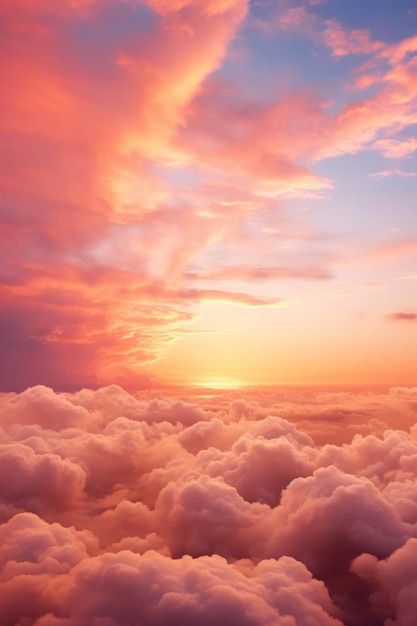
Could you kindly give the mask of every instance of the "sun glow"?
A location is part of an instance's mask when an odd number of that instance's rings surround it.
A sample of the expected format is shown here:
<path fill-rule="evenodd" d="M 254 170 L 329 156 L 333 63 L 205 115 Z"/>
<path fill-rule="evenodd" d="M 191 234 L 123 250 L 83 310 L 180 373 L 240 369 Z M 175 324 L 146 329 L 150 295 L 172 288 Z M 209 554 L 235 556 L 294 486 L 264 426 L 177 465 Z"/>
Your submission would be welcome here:
<path fill-rule="evenodd" d="M 230 389 L 240 389 L 248 385 L 247 383 L 238 379 L 230 378 L 218 378 L 214 379 L 199 380 L 189 384 L 195 387 L 207 389 L 223 390 Z"/>

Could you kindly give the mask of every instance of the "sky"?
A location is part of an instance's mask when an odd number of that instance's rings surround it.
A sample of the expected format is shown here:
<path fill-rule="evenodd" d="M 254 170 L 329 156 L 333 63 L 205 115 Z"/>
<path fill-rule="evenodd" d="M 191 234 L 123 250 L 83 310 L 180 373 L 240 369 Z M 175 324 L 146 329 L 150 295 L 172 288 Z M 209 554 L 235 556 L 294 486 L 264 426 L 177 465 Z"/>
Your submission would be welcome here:
<path fill-rule="evenodd" d="M 412 626 L 416 626 L 417 562 L 417 100 L 417 8 L 412 0 L 23 0 L 0 0 L 0 626 Z"/>
<path fill-rule="evenodd" d="M 2 0 L 0 8 L 1 63 L 0 170 L 0 301 L 1 390 L 18 392 L 38 383 L 67 391 L 116 383 L 130 390 L 171 385 L 234 386 L 268 384 L 320 384 L 413 385 L 417 368 L 417 221 L 415 205 L 417 186 L 417 11 L 413 0 L 348 1 L 326 0 Z"/>

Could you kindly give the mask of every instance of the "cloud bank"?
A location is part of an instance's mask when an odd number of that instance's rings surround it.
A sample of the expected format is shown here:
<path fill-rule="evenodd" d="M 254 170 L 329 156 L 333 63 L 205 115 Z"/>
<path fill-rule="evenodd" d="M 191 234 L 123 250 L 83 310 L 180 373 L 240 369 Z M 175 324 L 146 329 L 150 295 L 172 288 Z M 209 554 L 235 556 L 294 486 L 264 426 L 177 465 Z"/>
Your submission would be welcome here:
<path fill-rule="evenodd" d="M 417 389 L 395 388 L 383 393 L 328 392 L 308 389 L 257 390 L 204 397 L 152 395 L 149 391 L 133 396 L 115 385 L 97 390 L 58 394 L 43 386 L 1 395 L 0 503 L 0 626 L 105 626 L 227 623 L 254 626 L 270 623 L 282 626 L 413 626 L 417 551 L 417 466 Z"/>

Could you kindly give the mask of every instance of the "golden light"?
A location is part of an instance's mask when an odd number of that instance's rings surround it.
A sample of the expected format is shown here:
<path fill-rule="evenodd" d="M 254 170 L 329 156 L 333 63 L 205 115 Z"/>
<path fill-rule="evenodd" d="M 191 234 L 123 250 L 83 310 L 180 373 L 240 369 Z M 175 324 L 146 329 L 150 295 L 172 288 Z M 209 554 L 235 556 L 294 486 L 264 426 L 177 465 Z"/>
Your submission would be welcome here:
<path fill-rule="evenodd" d="M 238 379 L 230 378 L 218 378 L 214 379 L 210 379 L 200 380 L 190 383 L 194 387 L 202 388 L 207 389 L 224 390 L 233 389 L 239 389 L 246 386 L 247 383 Z"/>

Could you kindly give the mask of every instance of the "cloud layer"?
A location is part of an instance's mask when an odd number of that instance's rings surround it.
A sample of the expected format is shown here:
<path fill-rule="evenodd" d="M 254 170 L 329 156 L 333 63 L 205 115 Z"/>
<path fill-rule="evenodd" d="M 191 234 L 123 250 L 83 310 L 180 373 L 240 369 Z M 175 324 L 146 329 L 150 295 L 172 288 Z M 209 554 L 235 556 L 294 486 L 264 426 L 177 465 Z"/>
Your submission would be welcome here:
<path fill-rule="evenodd" d="M 413 565 L 417 547 L 417 488 L 416 389 L 395 388 L 386 393 L 320 392 L 306 389 L 281 391 L 259 390 L 206 397 L 131 395 L 115 385 L 97 390 L 58 394 L 43 386 L 1 396 L 0 614 L 0 625 L 58 626 L 147 624 L 213 624 L 226 621 L 243 625 L 328 626 L 413 626 L 416 573 Z"/>

